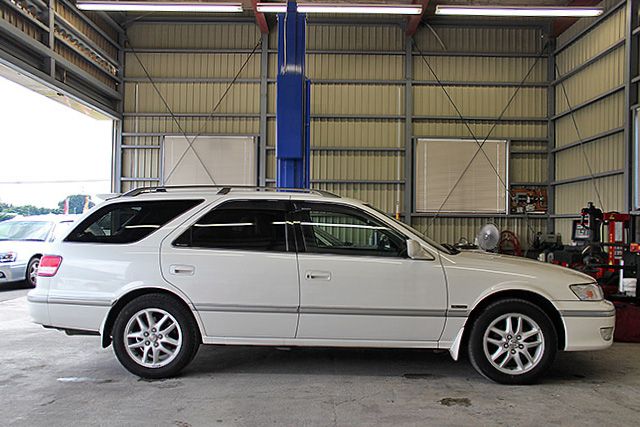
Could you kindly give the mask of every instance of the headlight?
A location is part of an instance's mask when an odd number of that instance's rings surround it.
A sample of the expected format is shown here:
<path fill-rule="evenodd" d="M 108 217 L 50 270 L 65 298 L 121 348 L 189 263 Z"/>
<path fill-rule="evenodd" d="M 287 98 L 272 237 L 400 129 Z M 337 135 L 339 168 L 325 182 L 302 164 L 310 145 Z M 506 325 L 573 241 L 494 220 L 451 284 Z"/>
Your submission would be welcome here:
<path fill-rule="evenodd" d="M 13 262 L 17 259 L 17 253 L 13 252 L 7 252 L 3 253 L 0 253 L 0 263 L 4 263 Z"/>
<path fill-rule="evenodd" d="M 582 284 L 570 285 L 570 288 L 573 292 L 580 300 L 587 301 L 598 301 L 603 300 L 603 294 L 602 290 L 598 284 L 594 283 L 588 284 Z"/>

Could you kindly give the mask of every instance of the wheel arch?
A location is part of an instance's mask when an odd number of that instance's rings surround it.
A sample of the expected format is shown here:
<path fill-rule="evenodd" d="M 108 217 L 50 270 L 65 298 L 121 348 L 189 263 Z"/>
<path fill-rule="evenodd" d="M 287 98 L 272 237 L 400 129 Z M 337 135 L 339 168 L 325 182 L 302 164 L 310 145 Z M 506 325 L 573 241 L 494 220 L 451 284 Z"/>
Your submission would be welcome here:
<path fill-rule="evenodd" d="M 27 265 L 33 261 L 35 259 L 42 259 L 43 256 L 45 256 L 41 253 L 36 253 L 29 257 L 27 264 Z"/>
<path fill-rule="evenodd" d="M 171 297 L 188 310 L 198 328 L 198 334 L 201 340 L 202 333 L 200 329 L 201 327 L 199 320 L 194 314 L 192 309 L 188 302 L 177 294 L 166 289 L 157 287 L 146 287 L 131 290 L 119 297 L 110 309 L 103 323 L 101 330 L 101 343 L 103 348 L 108 347 L 112 341 L 112 330 L 116 319 L 121 310 L 131 301 L 142 296 L 152 294 L 163 294 Z"/>
<path fill-rule="evenodd" d="M 560 313 L 550 300 L 538 293 L 528 290 L 512 289 L 498 291 L 487 296 L 478 302 L 471 311 L 464 325 L 461 343 L 461 347 L 467 348 L 469 338 L 471 330 L 470 326 L 488 306 L 500 300 L 511 299 L 515 298 L 524 300 L 534 304 L 546 313 L 551 320 L 556 331 L 558 342 L 558 350 L 564 350 L 566 343 L 566 331 Z"/>

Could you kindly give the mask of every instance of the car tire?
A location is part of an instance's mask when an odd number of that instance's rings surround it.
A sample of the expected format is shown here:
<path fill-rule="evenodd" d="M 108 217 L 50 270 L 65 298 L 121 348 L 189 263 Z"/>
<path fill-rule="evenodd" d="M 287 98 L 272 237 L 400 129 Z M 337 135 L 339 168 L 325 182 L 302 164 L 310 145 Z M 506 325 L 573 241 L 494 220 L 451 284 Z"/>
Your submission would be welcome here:
<path fill-rule="evenodd" d="M 469 359 L 476 370 L 487 378 L 502 384 L 521 385 L 535 383 L 551 365 L 557 352 L 558 344 L 557 332 L 549 316 L 538 306 L 528 301 L 519 299 L 504 299 L 491 304 L 477 317 L 471 328 L 468 345 Z"/>
<path fill-rule="evenodd" d="M 179 300 L 164 294 L 149 294 L 138 297 L 125 305 L 116 318 L 112 332 L 114 353 L 121 364 L 130 372 L 143 378 L 153 379 L 168 378 L 176 375 L 190 363 L 197 351 L 201 341 L 197 325 L 190 311 Z"/>
<path fill-rule="evenodd" d="M 40 257 L 33 257 L 29 262 L 27 266 L 26 272 L 25 279 L 26 284 L 30 287 L 35 288 L 37 284 L 37 272 L 40 262 Z"/>

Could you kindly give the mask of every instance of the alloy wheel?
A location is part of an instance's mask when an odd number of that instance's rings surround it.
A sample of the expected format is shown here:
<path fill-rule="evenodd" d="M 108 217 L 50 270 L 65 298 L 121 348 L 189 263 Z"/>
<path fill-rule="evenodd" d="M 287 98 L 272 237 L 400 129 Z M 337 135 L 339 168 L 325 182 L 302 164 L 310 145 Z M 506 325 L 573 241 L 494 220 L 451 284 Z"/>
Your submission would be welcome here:
<path fill-rule="evenodd" d="M 40 261 L 36 259 L 30 265 L 29 271 L 28 272 L 29 284 L 35 287 L 37 283 L 37 274 Z"/>
<path fill-rule="evenodd" d="M 173 361 L 180 352 L 182 345 L 182 331 L 175 317 L 163 309 L 155 308 L 147 308 L 139 311 L 129 319 L 124 331 L 124 341 L 127 353 L 139 365 L 149 368 L 159 368 L 167 365 Z"/>
<path fill-rule="evenodd" d="M 541 327 L 532 319 L 524 314 L 516 313 L 508 313 L 497 318 L 489 325 L 484 334 L 483 341 L 484 354 L 493 367 L 501 372 L 511 375 L 520 375 L 530 371 L 538 365 L 544 354 L 544 338 Z"/>

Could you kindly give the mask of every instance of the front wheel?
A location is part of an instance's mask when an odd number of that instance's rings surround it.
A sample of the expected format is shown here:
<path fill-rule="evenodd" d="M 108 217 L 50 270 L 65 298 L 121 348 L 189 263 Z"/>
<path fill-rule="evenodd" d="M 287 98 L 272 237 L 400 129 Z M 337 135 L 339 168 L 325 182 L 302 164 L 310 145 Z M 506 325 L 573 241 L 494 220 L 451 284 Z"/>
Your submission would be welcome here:
<path fill-rule="evenodd" d="M 470 360 L 475 369 L 487 378 L 502 384 L 529 384 L 534 382 L 552 365 L 557 349 L 557 334 L 552 322 L 543 310 L 528 301 L 517 299 L 509 299 L 493 303 L 483 311 L 472 326 L 468 347 Z"/>
<path fill-rule="evenodd" d="M 141 296 L 128 303 L 121 311 L 116 318 L 112 332 L 114 352 L 122 365 L 133 374 L 146 378 L 154 379 L 171 377 L 177 374 L 191 361 L 199 346 L 200 342 L 197 327 L 190 312 L 172 297 L 162 294 L 151 294 Z"/>

